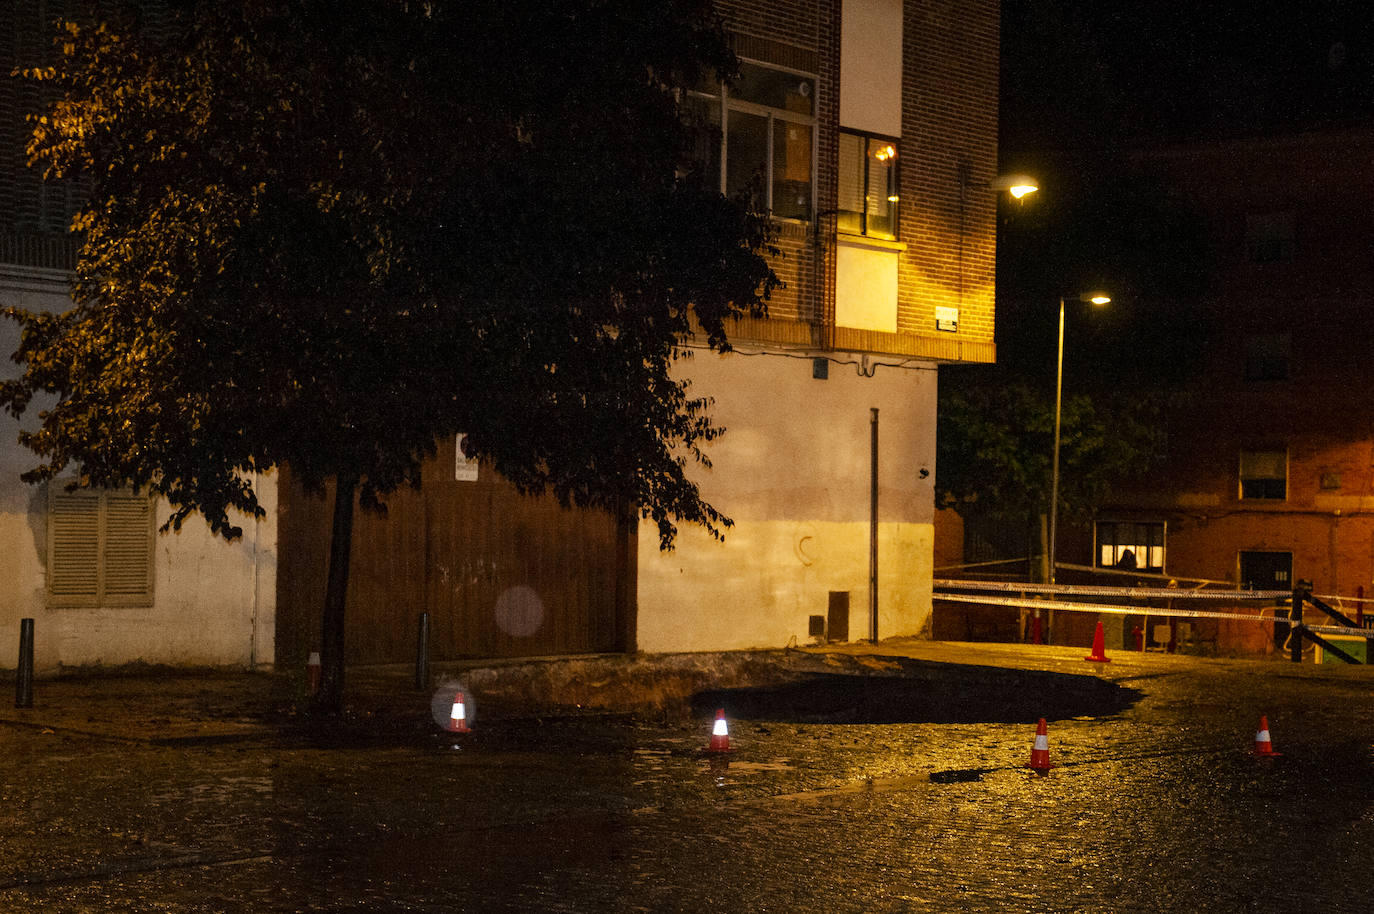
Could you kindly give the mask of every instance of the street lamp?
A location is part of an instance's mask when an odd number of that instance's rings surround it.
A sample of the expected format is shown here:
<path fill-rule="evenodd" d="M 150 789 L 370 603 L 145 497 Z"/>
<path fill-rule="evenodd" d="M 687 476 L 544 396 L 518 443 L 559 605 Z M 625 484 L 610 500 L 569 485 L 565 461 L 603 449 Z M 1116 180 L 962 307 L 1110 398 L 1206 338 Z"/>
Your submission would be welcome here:
<path fill-rule="evenodd" d="M 998 176 L 986 184 L 992 189 L 998 191 L 1004 191 L 1017 200 L 1038 190 L 1038 181 L 1034 178 L 1025 174 L 1013 173 Z"/>
<path fill-rule="evenodd" d="M 1048 553 L 1048 583 L 1055 584 L 1055 572 L 1057 535 L 1060 435 L 1064 337 L 1066 301 L 1072 300 L 1101 306 L 1110 302 L 1111 298 L 1105 292 L 1096 291 L 1059 299 L 1059 312 L 1053 453 L 1052 464 L 1052 483 Z"/>
<path fill-rule="evenodd" d="M 973 165 L 969 160 L 962 160 L 957 167 L 960 192 L 958 250 L 958 304 L 962 307 L 964 295 L 964 239 L 966 231 L 966 211 L 970 189 L 988 189 L 994 192 L 1005 192 L 1018 201 L 1039 190 L 1039 182 L 1032 176 L 1022 173 L 1000 174 L 987 181 L 974 181 L 972 177 Z"/>

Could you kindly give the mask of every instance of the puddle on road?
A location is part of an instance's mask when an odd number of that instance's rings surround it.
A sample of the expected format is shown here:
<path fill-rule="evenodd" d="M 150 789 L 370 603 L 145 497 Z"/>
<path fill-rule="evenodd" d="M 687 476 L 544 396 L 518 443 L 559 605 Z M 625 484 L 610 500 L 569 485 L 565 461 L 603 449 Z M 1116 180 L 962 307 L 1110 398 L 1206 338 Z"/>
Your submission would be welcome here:
<path fill-rule="evenodd" d="M 764 762 L 729 760 L 729 769 L 732 774 L 766 772 L 780 772 L 793 770 L 794 766 L 791 760 L 783 758 Z"/>
<path fill-rule="evenodd" d="M 963 783 L 981 781 L 988 770 L 984 769 L 956 769 L 951 770 L 932 772 L 929 777 L 932 783 L 940 784 Z"/>
<path fill-rule="evenodd" d="M 776 685 L 716 690 L 693 696 L 693 711 L 701 716 L 723 706 L 731 719 L 801 723 L 854 724 L 935 723 L 1021 723 L 1041 717 L 1053 719 L 1091 719 L 1116 713 L 1136 703 L 1143 693 L 1096 677 L 1031 671 L 999 671 L 998 675 L 977 683 L 976 689 L 964 680 L 840 674 L 809 674 L 793 682 Z"/>

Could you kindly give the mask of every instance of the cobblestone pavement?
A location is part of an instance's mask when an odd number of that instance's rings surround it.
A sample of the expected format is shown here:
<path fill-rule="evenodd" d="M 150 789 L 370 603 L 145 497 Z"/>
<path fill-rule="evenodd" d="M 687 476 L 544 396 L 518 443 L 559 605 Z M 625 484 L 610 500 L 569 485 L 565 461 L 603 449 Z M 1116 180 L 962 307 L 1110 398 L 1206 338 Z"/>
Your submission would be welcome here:
<path fill-rule="evenodd" d="M 0 814 L 0 911 L 777 911 L 1369 911 L 1374 904 L 1374 675 L 1370 670 L 1120 654 L 1107 666 L 1083 663 L 1081 648 L 879 646 L 877 650 L 926 654 L 956 670 L 940 682 L 815 676 L 790 689 L 727 689 L 703 698 L 695 714 L 638 717 L 605 713 L 477 720 L 475 732 L 455 739 L 427 722 L 429 696 L 401 695 L 394 701 L 425 707 L 410 716 L 377 708 L 331 734 L 283 721 L 281 682 L 266 676 L 40 682 L 38 708 L 0 713 L 4 802 Z M 732 709 L 732 750 L 724 760 L 703 752 L 715 702 Z M 1052 772 L 1028 772 L 1035 717 L 1048 716 Z M 1075 697 L 1041 695 L 1045 674 L 1087 678 Z M 1266 715 L 1279 758 L 1257 759 L 1251 751 L 1260 715 Z M 998 702 L 979 700 L 995 679 Z"/>

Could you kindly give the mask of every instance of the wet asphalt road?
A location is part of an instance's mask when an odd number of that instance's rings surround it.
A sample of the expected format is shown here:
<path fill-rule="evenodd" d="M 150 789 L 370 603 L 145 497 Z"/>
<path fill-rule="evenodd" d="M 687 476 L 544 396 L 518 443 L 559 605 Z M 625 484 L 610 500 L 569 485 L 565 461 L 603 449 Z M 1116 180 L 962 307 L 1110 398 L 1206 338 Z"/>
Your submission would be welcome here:
<path fill-rule="evenodd" d="M 399 728 L 337 741 L 257 731 L 227 739 L 177 742 L 6 725 L 0 833 L 0 911 L 572 911 L 1374 911 L 1374 674 L 1361 670 L 1145 657 L 1081 670 L 1099 681 L 1076 702 L 1037 697 L 1034 677 L 996 702 L 946 691 L 936 703 L 900 683 L 811 680 L 804 688 L 703 696 L 740 710 L 731 723 L 732 751 L 724 761 L 704 754 L 712 714 L 650 721 L 607 715 L 485 723 L 457 742 L 432 730 Z M 1041 777 L 1027 770 L 1038 703 L 1048 705 L 1051 772 Z M 1267 715 L 1278 758 L 1256 759 L 1251 751 L 1260 714 Z"/>

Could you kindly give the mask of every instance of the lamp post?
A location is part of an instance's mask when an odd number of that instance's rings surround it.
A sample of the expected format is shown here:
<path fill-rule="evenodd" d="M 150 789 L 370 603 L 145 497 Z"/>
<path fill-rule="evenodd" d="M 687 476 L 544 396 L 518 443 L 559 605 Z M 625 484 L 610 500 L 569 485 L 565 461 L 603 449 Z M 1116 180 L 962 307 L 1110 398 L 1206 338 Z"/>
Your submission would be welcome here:
<path fill-rule="evenodd" d="M 1112 301 L 1109 295 L 1099 291 L 1059 298 L 1059 310 L 1053 453 L 1052 462 L 1052 481 L 1048 551 L 1048 583 L 1055 584 L 1055 567 L 1056 559 L 1059 475 L 1059 464 L 1064 340 L 1066 301 L 1086 302 L 1096 305 L 1103 305 Z"/>

